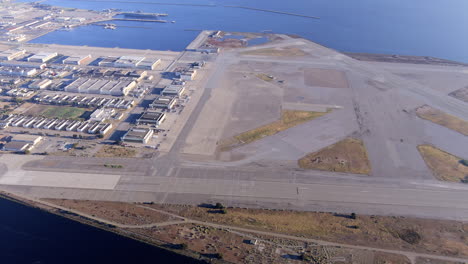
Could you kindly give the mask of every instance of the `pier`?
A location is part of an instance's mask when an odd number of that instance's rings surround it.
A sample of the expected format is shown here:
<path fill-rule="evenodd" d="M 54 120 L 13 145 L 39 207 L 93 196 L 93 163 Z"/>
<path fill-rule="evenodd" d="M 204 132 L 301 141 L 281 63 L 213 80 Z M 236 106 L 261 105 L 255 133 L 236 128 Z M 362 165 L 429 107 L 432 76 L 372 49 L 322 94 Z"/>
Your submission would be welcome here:
<path fill-rule="evenodd" d="M 223 7 L 237 8 L 246 9 L 250 10 L 266 12 L 273 13 L 281 14 L 286 15 L 302 17 L 314 19 L 320 19 L 320 17 L 306 15 L 300 14 L 291 13 L 287 12 L 272 10 L 267 9 L 251 8 L 253 7 L 237 6 L 227 5 Z"/>
<path fill-rule="evenodd" d="M 112 18 L 110 19 L 101 21 L 127 21 L 144 22 L 149 22 L 164 23 L 168 23 L 168 21 L 167 20 L 163 20 L 145 19 L 137 19 L 119 18 Z"/>

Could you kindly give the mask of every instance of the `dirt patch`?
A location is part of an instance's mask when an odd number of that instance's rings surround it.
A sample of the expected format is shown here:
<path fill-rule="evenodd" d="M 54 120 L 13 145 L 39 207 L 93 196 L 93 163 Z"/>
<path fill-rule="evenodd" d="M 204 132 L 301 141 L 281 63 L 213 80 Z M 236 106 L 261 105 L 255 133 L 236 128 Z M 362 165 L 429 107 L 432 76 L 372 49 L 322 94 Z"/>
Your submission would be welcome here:
<path fill-rule="evenodd" d="M 468 229 L 468 223 L 456 221 L 424 219 L 414 218 L 358 215 L 354 218 L 350 215 L 326 213 L 285 211 L 252 209 L 228 208 L 226 214 L 209 213 L 212 209 L 207 208 L 169 205 L 150 205 L 154 207 L 170 211 L 189 218 L 229 225 L 306 237 L 357 245 L 361 245 L 393 249 L 409 250 L 428 253 L 462 257 L 468 256 L 468 237 L 466 233 Z M 406 242 L 401 236 L 408 238 L 407 234 L 417 234 L 419 240 L 408 240 L 413 243 Z"/>
<path fill-rule="evenodd" d="M 468 86 L 463 88 L 462 88 L 455 91 L 449 94 L 451 96 L 457 99 L 464 101 L 464 102 L 468 103 Z"/>
<path fill-rule="evenodd" d="M 441 260 L 437 259 L 433 259 L 427 258 L 417 257 L 416 260 L 416 264 L 466 264 L 466 262 L 456 262 Z"/>
<path fill-rule="evenodd" d="M 416 108 L 416 113 L 418 117 L 448 128 L 458 132 L 468 137 L 468 122 L 459 118 L 445 113 L 439 110 L 426 105 Z"/>
<path fill-rule="evenodd" d="M 252 55 L 263 56 L 282 57 L 296 57 L 305 56 L 309 54 L 307 53 L 301 49 L 292 47 L 285 47 L 283 48 L 268 48 L 258 49 L 241 52 L 242 55 Z"/>
<path fill-rule="evenodd" d="M 93 156 L 98 157 L 123 157 L 128 158 L 137 156 L 136 155 L 136 151 L 135 149 L 119 146 L 109 145 L 105 145 Z"/>
<path fill-rule="evenodd" d="M 362 140 L 352 138 L 348 138 L 337 143 L 327 147 L 314 153 L 309 154 L 302 158 L 298 162 L 300 168 L 307 169 L 315 169 L 329 171 L 363 174 L 370 174 L 371 170 L 370 164 L 368 157 L 367 151 Z"/>
<path fill-rule="evenodd" d="M 304 83 L 309 86 L 314 86 L 332 88 L 349 88 L 348 80 L 345 73 L 341 71 L 335 70 L 325 69 L 313 68 L 309 68 L 304 70 Z"/>
<path fill-rule="evenodd" d="M 232 138 L 227 139 L 222 141 L 219 145 L 219 149 L 222 151 L 226 151 L 238 146 L 248 144 L 267 136 L 270 136 L 290 128 L 314 119 L 322 116 L 330 112 L 331 110 L 324 112 L 296 111 L 297 110 L 283 110 L 280 120 L 271 123 L 254 129 L 237 135 Z"/>
<path fill-rule="evenodd" d="M 148 209 L 139 207 L 134 204 L 119 202 L 93 201 L 54 199 L 43 199 L 46 201 L 64 207 L 82 212 L 86 214 L 122 224 L 131 225 L 136 225 L 156 223 L 176 220 L 176 218 Z"/>
<path fill-rule="evenodd" d="M 418 149 L 420 153 L 427 165 L 432 171 L 435 177 L 440 180 L 444 181 L 459 182 L 467 180 L 468 172 L 468 166 L 464 165 L 461 161 L 462 159 L 432 146 L 430 145 L 419 145 Z"/>

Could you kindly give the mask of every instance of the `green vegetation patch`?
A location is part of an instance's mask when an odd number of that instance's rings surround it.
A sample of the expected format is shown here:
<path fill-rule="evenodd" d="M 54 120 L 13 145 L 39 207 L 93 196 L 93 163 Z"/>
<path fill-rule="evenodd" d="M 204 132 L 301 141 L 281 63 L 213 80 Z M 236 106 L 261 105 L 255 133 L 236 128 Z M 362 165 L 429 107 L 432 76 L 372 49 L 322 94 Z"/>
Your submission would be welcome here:
<path fill-rule="evenodd" d="M 27 110 L 25 114 L 33 116 L 40 116 L 48 118 L 71 119 L 84 119 L 87 112 L 87 109 L 73 107 L 63 106 L 51 106 L 39 105 L 35 105 Z"/>
<path fill-rule="evenodd" d="M 123 165 L 117 164 L 104 164 L 104 167 L 109 168 L 123 168 Z"/>

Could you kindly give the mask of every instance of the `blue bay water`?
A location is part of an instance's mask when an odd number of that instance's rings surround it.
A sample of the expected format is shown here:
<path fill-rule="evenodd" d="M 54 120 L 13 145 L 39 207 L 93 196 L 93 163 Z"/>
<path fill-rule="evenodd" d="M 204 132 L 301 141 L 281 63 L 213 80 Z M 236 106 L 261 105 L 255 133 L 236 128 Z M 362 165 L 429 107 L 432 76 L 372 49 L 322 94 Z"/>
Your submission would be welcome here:
<path fill-rule="evenodd" d="M 468 17 L 466 13 L 468 2 L 464 0 L 453 0 L 449 1 L 431 0 L 295 0 L 288 1 L 278 0 L 178 0 L 172 2 L 217 5 L 213 7 L 184 6 L 130 3 L 89 2 L 74 0 L 50 0 L 43 2 L 51 5 L 99 10 L 110 8 L 116 8 L 128 11 L 135 11 L 169 13 L 167 20 L 177 22 L 165 24 L 137 22 L 115 22 L 119 25 L 148 27 L 151 29 L 119 27 L 115 30 L 107 30 L 97 26 L 87 26 L 68 31 L 57 31 L 33 40 L 34 43 L 47 43 L 162 50 L 183 50 L 198 33 L 186 29 L 206 29 L 249 32 L 261 32 L 267 29 L 277 33 L 296 34 L 339 51 L 431 56 L 460 61 L 468 62 Z M 237 5 L 296 13 L 320 17 L 319 20 L 244 9 L 224 7 L 227 5 Z M 146 0 L 154 3 L 159 1 Z"/>
<path fill-rule="evenodd" d="M 90 226 L 85 225 L 65 218 L 19 204 L 0 198 L 0 207 L 2 211 L 0 219 L 0 263 L 9 264 L 53 264 L 110 263 L 119 264 L 136 263 L 141 264 L 172 263 L 177 264 L 200 263 L 200 261 L 193 260 L 183 256 L 154 247 L 150 245 Z"/>

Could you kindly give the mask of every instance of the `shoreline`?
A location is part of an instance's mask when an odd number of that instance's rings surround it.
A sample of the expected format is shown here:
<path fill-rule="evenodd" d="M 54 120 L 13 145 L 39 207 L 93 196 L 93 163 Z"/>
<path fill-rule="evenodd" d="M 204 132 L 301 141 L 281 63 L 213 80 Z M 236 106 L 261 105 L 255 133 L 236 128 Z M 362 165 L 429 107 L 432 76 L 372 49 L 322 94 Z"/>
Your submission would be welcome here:
<path fill-rule="evenodd" d="M 119 228 L 113 225 L 107 224 L 70 211 L 65 209 L 60 209 L 58 205 L 53 206 L 43 201 L 40 201 L 1 190 L 0 193 L 0 199 L 4 199 L 30 208 L 31 209 L 37 209 L 42 211 L 48 213 L 88 226 L 94 227 L 107 232 L 111 232 L 117 235 L 146 244 L 166 252 L 183 256 L 193 259 L 195 261 L 203 261 L 198 253 L 185 249 L 175 249 L 168 247 L 164 247 L 168 243 L 146 236 L 146 240 L 142 234 L 135 234 L 130 231 Z M 214 263 L 225 263 L 223 262 L 211 262 Z"/>

